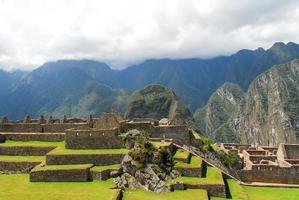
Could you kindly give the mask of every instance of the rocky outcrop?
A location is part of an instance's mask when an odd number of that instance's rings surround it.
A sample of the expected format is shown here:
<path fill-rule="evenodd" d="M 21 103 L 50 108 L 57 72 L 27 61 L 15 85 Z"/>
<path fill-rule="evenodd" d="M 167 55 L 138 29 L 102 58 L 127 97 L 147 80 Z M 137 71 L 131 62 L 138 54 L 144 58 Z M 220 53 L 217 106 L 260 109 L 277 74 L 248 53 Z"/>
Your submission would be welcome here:
<path fill-rule="evenodd" d="M 121 165 L 122 167 L 122 174 L 114 180 L 118 188 L 122 189 L 127 188 L 142 188 L 150 191 L 159 192 L 165 192 L 170 191 L 170 187 L 166 183 L 166 181 L 172 179 L 176 178 L 179 174 L 177 171 L 173 170 L 173 163 L 172 154 L 168 146 L 156 147 L 148 141 L 148 139 L 144 133 L 137 130 L 130 130 L 124 137 L 125 145 L 130 149 L 128 154 L 124 158 Z"/>
<path fill-rule="evenodd" d="M 257 145 L 263 145 L 276 146 L 280 143 L 297 143 L 299 140 L 299 60 L 294 60 L 288 63 L 274 66 L 269 70 L 257 77 L 250 85 L 248 90 L 243 99 L 236 104 L 233 109 L 234 110 L 213 133 L 214 138 L 218 135 L 232 134 L 235 138 L 239 138 L 241 143 L 247 143 Z M 225 142 L 233 142 L 234 140 L 226 138 Z"/>
<path fill-rule="evenodd" d="M 185 121 L 190 124 L 194 122 L 191 113 L 187 107 L 183 105 L 183 104 L 172 90 L 164 87 L 160 85 L 150 85 L 140 90 L 135 92 L 134 92 L 129 101 L 128 108 L 126 115 L 127 118 L 150 118 L 159 120 L 163 118 L 168 118 L 172 123 L 176 123 L 176 125 L 181 125 Z"/>
<path fill-rule="evenodd" d="M 265 145 L 276 146 L 280 143 L 295 143 L 299 141 L 299 60 L 295 60 L 285 64 L 275 66 L 258 77 L 250 86 L 244 101 L 240 103 L 232 118 L 234 132 L 240 134 L 241 142 L 245 143 Z"/>

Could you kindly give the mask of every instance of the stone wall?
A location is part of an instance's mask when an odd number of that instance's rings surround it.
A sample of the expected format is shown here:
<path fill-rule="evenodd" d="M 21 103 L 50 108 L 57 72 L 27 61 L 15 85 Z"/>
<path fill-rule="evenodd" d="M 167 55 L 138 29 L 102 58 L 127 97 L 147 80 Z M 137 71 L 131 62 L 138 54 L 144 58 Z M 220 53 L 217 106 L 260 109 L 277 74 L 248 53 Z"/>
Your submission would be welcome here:
<path fill-rule="evenodd" d="M 0 146 L 0 155 L 10 155 L 27 156 L 43 156 L 47 154 L 49 152 L 55 148 L 56 148 L 55 146 L 51 147 L 45 147 L 27 146 Z"/>
<path fill-rule="evenodd" d="M 17 161 L 0 161 L 0 171 L 4 172 L 15 173 L 29 173 L 30 170 L 36 166 L 40 164 L 41 164 L 41 162 L 37 162 L 23 161 L 25 162 Z"/>
<path fill-rule="evenodd" d="M 10 123 L 0 123 L 0 132 L 10 132 L 35 133 L 39 133 L 43 132 L 48 133 L 62 133 L 66 131 L 64 130 L 71 128 L 75 128 L 80 129 L 89 128 L 89 123 L 50 123 L 46 124 L 34 123 L 12 123 L 8 122 Z"/>
<path fill-rule="evenodd" d="M 48 133 L 62 133 L 66 131 L 68 129 L 74 128 L 79 129 L 87 129 L 89 128 L 89 124 L 87 123 L 59 123 L 55 124 L 46 124 L 42 125 L 43 132 Z"/>
<path fill-rule="evenodd" d="M 30 132 L 42 132 L 42 125 L 37 123 L 7 123 L 3 124 L 4 123 L 0 124 L 0 131 L 3 132 L 25 132 L 23 133 Z"/>
<path fill-rule="evenodd" d="M 54 170 L 42 170 L 38 171 L 32 170 L 30 173 L 30 182 L 78 182 L 88 181 L 92 179 L 91 178 L 90 169 L 88 168 L 84 169 L 74 169 Z"/>
<path fill-rule="evenodd" d="M 226 189 L 224 184 L 185 184 L 184 182 L 184 188 L 187 189 L 204 189 L 208 191 L 209 196 L 224 197 L 225 199 L 226 195 Z"/>
<path fill-rule="evenodd" d="M 285 168 L 277 166 L 264 165 L 259 165 L 257 166 L 253 165 L 251 170 L 241 170 L 241 180 L 245 182 L 262 182 L 275 183 L 294 184 L 298 184 L 299 182 L 299 175 L 298 177 L 299 171 L 299 166 L 287 167 Z"/>
<path fill-rule="evenodd" d="M 65 134 L 63 133 L 1 133 L 0 136 L 2 135 L 4 137 L 8 140 L 23 141 L 46 141 L 53 142 L 60 141 L 64 141 L 65 137 Z"/>
<path fill-rule="evenodd" d="M 201 177 L 202 175 L 202 168 L 192 168 L 184 167 L 186 168 L 182 167 L 175 167 L 175 171 L 176 169 L 179 173 L 180 171 L 181 176 L 194 177 Z"/>
<path fill-rule="evenodd" d="M 190 144 L 191 136 L 189 131 L 187 127 L 185 126 L 179 126 L 172 125 L 168 126 L 155 126 L 150 133 L 151 137 L 157 137 L 164 138 L 165 135 L 165 138 L 172 138 L 174 143 L 180 144 L 181 145 L 185 144 L 186 145 Z"/>
<path fill-rule="evenodd" d="M 71 149 L 100 149 L 115 148 L 119 148 L 123 147 L 123 145 L 119 136 L 119 133 L 117 128 L 113 128 L 115 129 L 106 130 L 92 129 L 83 130 L 69 129 L 66 131 L 65 140 L 65 147 Z"/>
<path fill-rule="evenodd" d="M 122 163 L 121 162 L 125 154 L 74 154 L 70 155 L 56 154 L 47 154 L 46 159 L 47 166 L 48 165 L 58 165 L 77 164 L 85 164 L 87 163 L 97 165 L 109 165 Z"/>

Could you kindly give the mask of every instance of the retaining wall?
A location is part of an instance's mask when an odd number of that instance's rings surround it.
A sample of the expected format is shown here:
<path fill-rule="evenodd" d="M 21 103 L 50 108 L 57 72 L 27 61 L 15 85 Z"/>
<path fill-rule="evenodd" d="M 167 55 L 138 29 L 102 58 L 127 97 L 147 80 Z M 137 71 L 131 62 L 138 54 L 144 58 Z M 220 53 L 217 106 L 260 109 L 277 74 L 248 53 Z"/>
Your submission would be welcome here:
<path fill-rule="evenodd" d="M 83 164 L 90 163 L 96 165 L 109 165 L 121 163 L 122 160 L 125 154 L 75 154 L 71 155 L 55 154 L 47 154 L 46 159 L 47 166 L 48 165 L 58 165 L 77 164 Z"/>
<path fill-rule="evenodd" d="M 66 131 L 65 140 L 65 147 L 71 149 L 104 149 L 115 148 L 119 148 L 123 147 L 123 145 L 120 138 L 119 137 L 118 129 L 116 128 L 114 129 L 107 130 L 91 129 L 83 130 L 69 129 Z"/>
<path fill-rule="evenodd" d="M 4 172 L 15 173 L 29 173 L 30 170 L 36 166 L 40 164 L 41 164 L 41 162 L 37 162 L 23 161 L 24 162 L 18 161 L 0 161 L 0 171 Z"/>
<path fill-rule="evenodd" d="M 10 155 L 27 156 L 43 156 L 47 154 L 49 152 L 55 148 L 56 148 L 55 146 L 51 147 L 45 147 L 27 146 L 0 146 L 0 155 Z"/>
<path fill-rule="evenodd" d="M 36 171 L 32 170 L 30 173 L 30 182 L 80 182 L 92 180 L 91 179 L 90 169 L 88 168 L 84 169 L 74 169 L 54 170 L 44 170 Z"/>
<path fill-rule="evenodd" d="M 8 140 L 23 141 L 46 141 L 53 142 L 60 141 L 64 141 L 65 137 L 65 134 L 63 133 L 0 133 L 0 137 L 1 135 L 4 137 Z"/>

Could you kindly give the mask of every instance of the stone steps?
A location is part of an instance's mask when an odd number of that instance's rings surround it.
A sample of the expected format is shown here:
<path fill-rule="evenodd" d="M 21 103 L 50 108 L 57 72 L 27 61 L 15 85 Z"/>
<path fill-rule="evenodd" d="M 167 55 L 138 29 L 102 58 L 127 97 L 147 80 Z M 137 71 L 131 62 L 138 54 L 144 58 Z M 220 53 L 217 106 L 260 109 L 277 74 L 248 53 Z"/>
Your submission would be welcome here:
<path fill-rule="evenodd" d="M 113 164 L 115 165 L 98 166 L 94 166 L 91 170 L 92 179 L 95 180 L 106 180 L 110 178 L 118 175 L 120 171 L 121 167 L 121 165 L 119 164 Z M 110 174 L 113 173 L 114 175 Z"/>
<path fill-rule="evenodd" d="M 33 182 L 83 182 L 90 181 L 92 180 L 90 170 L 91 167 L 93 167 L 93 164 L 85 164 L 83 165 L 49 165 L 43 166 L 39 165 L 34 168 L 30 173 L 30 181 Z"/>
<path fill-rule="evenodd" d="M 194 156 L 192 156 L 190 160 L 190 163 L 185 163 L 181 161 L 177 162 L 174 167 L 175 169 L 176 170 L 180 172 L 181 176 L 196 177 L 202 177 L 203 175 L 203 169 L 205 164 L 204 163 L 201 158 Z"/>

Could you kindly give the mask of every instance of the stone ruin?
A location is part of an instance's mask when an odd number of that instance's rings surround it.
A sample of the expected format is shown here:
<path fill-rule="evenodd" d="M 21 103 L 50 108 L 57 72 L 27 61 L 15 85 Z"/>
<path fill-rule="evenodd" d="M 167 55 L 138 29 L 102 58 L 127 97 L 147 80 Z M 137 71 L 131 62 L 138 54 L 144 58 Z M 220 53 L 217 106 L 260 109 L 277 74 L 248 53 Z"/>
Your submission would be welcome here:
<path fill-rule="evenodd" d="M 299 144 L 280 144 L 279 147 L 259 146 L 255 147 L 251 145 L 246 144 L 223 143 L 219 145 L 220 149 L 226 152 L 233 152 L 238 153 L 243 160 L 243 168 L 240 172 L 241 180 L 245 182 L 262 182 L 271 183 L 294 184 L 299 184 Z"/>

